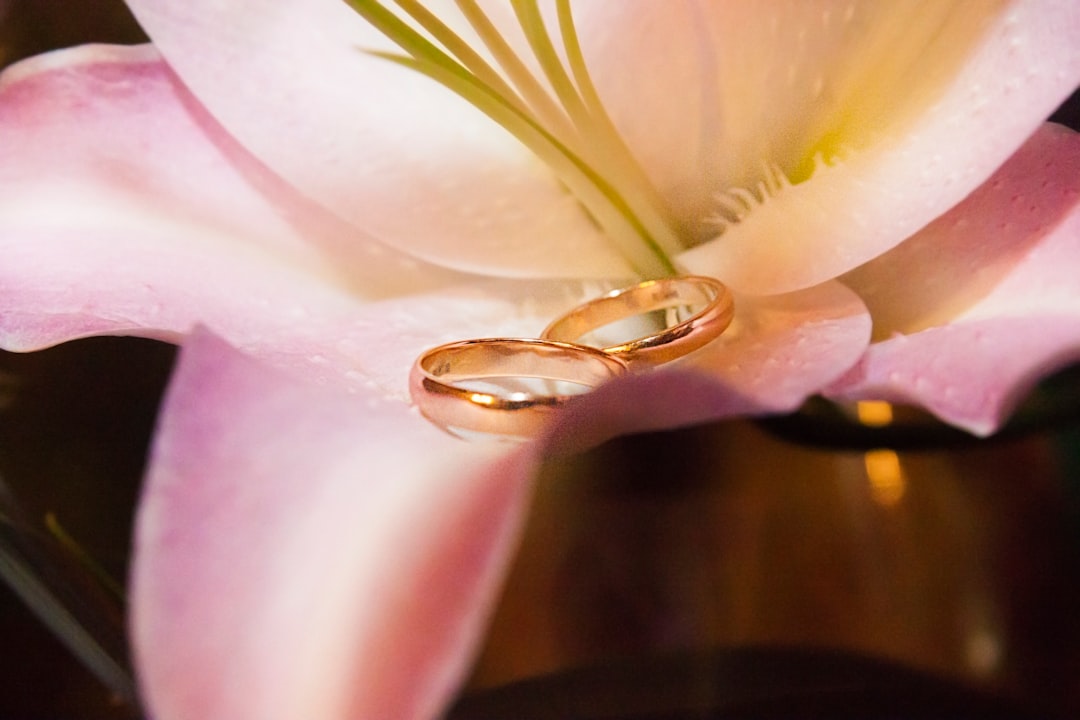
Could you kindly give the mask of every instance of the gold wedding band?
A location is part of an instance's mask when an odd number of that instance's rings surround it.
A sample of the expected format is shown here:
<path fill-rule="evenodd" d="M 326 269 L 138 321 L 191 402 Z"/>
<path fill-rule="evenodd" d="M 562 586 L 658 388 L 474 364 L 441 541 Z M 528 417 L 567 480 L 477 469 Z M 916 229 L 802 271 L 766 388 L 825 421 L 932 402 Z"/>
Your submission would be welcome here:
<path fill-rule="evenodd" d="M 578 306 L 550 323 L 541 335 L 543 339 L 574 344 L 590 333 L 607 325 L 652 312 L 705 305 L 689 317 L 670 324 L 662 330 L 622 343 L 602 348 L 604 352 L 621 358 L 632 364 L 660 364 L 674 360 L 704 346 L 719 336 L 730 324 L 734 311 L 731 293 L 723 284 L 711 278 L 696 276 L 682 276 L 648 281 L 614 291 Z"/>
<path fill-rule="evenodd" d="M 578 394 L 564 391 L 566 384 L 588 390 L 627 372 L 627 365 L 618 358 L 593 348 L 548 340 L 491 338 L 456 342 L 429 349 L 416 360 L 410 374 L 410 393 L 421 414 L 446 429 L 528 437 L 540 430 L 553 412 Z M 512 389 L 514 379 L 520 380 L 520 389 Z"/>

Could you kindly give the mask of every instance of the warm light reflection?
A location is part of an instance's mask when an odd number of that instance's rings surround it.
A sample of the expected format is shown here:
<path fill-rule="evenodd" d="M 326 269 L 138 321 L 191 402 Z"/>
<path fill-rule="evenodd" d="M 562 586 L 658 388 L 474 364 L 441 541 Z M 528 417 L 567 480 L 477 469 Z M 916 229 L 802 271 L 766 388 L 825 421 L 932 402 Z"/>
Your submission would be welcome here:
<path fill-rule="evenodd" d="M 899 457 L 894 451 L 886 449 L 870 450 L 864 454 L 864 465 L 871 487 L 871 492 L 875 501 L 884 506 L 889 507 L 896 505 L 902 498 L 906 489 L 906 481 Z"/>
<path fill-rule="evenodd" d="M 976 631 L 967 639 L 966 648 L 967 661 L 970 668 L 977 673 L 985 676 L 990 675 L 999 669 L 1001 663 L 1003 651 L 1000 637 L 990 629 L 983 628 Z"/>
<path fill-rule="evenodd" d="M 861 401 L 856 404 L 856 411 L 859 422 L 865 425 L 876 427 L 885 426 L 891 424 L 893 420 L 893 412 L 891 403 L 880 401 Z"/>

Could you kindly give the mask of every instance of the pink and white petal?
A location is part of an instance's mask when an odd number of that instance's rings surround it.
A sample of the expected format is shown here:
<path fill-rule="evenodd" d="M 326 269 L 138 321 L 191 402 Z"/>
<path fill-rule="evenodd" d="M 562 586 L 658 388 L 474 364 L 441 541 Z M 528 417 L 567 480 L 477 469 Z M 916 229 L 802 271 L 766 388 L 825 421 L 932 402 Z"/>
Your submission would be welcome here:
<path fill-rule="evenodd" d="M 0 190 L 0 340 L 7 349 L 29 350 L 90 334 L 136 334 L 177 341 L 196 323 L 205 324 L 232 343 L 277 365 L 328 383 L 346 376 L 359 387 L 373 382 L 384 393 L 405 398 L 409 365 L 425 347 L 448 340 L 495 334 L 536 335 L 557 310 L 609 288 L 594 283 L 484 281 L 425 265 L 373 242 L 320 207 L 304 200 L 232 141 L 174 79 L 151 46 L 137 48 L 88 47 L 37 58 L 7 70 L 0 85 Z"/>
<path fill-rule="evenodd" d="M 29 350 L 87 334 L 129 333 L 174 339 L 197 322 L 207 323 L 236 342 L 254 342 L 272 329 L 304 322 L 308 316 L 334 314 L 359 301 L 446 283 L 453 274 L 417 262 L 380 245 L 300 196 L 234 142 L 178 83 L 152 47 L 90 46 L 38 57 L 12 67 L 0 77 L 0 252 L 0 342 L 9 349 Z"/>
<path fill-rule="evenodd" d="M 1040 377 L 1080 358 L 1080 287 L 1075 270 L 1080 264 L 1080 134 L 1055 125 L 1046 125 L 990 180 L 964 202 L 904 244 L 846 278 L 865 299 L 885 339 L 873 345 L 857 367 L 828 391 L 837 398 L 854 399 L 873 397 L 922 405 L 943 419 L 982 435 L 994 431 Z"/>
<path fill-rule="evenodd" d="M 136 650 L 151 711 L 159 718 L 273 718 L 434 717 L 464 671 L 520 525 L 536 446 L 505 450 L 496 445 L 469 445 L 442 435 L 401 404 L 343 382 L 316 385 L 281 374 L 237 353 L 218 339 L 200 331 L 188 341 L 166 403 L 138 525 L 134 587 Z M 792 297 L 740 302 L 741 313 L 726 348 L 700 352 L 686 368 L 641 375 L 599 389 L 568 409 L 542 443 L 548 451 L 576 451 L 619 433 L 663 428 L 744 414 L 788 410 L 857 358 L 870 331 L 861 304 L 848 289 L 833 283 Z M 747 394 L 739 387 L 750 375 L 764 379 Z M 726 367 L 732 356 L 744 357 L 744 367 Z M 787 385 L 768 391 L 780 376 Z"/>
<path fill-rule="evenodd" d="M 909 334 L 964 318 L 1022 314 L 1040 310 L 1051 313 L 1076 306 L 1080 289 L 1069 253 L 1078 251 L 1069 231 L 1080 204 L 1080 134 L 1061 126 L 1046 123 L 991 178 L 955 208 L 894 249 L 841 278 L 864 299 L 874 318 L 876 339 L 885 339 L 896 333 Z"/>
<path fill-rule="evenodd" d="M 523 277 L 628 277 L 630 269 L 545 165 L 513 137 L 455 94 L 416 72 L 368 54 L 365 49 L 397 49 L 340 0 L 303 0 L 269 3 L 259 0 L 170 2 L 166 0 L 135 0 L 128 2 L 139 21 L 188 87 L 243 145 L 305 193 L 379 239 L 425 259 L 461 269 Z"/>
<path fill-rule="evenodd" d="M 686 233 L 695 240 L 705 240 L 717 229 L 707 220 L 716 210 L 715 194 L 734 184 L 730 162 L 743 150 L 725 140 L 716 56 L 719 49 L 704 25 L 704 17 L 729 3 L 701 3 L 696 0 L 601 0 L 573 4 L 573 14 L 589 72 L 616 127 L 650 180 Z M 745 66 L 741 69 L 750 84 L 756 82 L 757 67 Z M 756 157 L 754 171 L 762 157 Z M 772 118 L 761 117 L 764 124 Z"/>
<path fill-rule="evenodd" d="M 799 292 L 766 298 L 736 297 L 736 315 L 730 328 L 716 341 L 671 366 L 610 383 L 570 406 L 563 420 L 551 430 L 551 446 L 560 452 L 594 445 L 616 435 L 666 429 L 741 416 L 790 412 L 850 369 L 866 350 L 871 328 L 870 317 L 860 299 L 841 283 L 832 282 Z"/>
<path fill-rule="evenodd" d="M 702 244 L 679 258 L 687 270 L 721 278 L 743 293 L 770 294 L 809 286 L 841 274 L 898 244 L 980 185 L 1080 82 L 1080 7 L 1071 1 L 991 3 L 836 3 L 797 1 L 789 3 L 586 4 L 579 10 L 592 69 L 617 122 L 665 195 Z M 796 184 L 781 188 L 770 166 Z M 727 217 L 726 229 L 718 237 L 716 216 Z"/>
<path fill-rule="evenodd" d="M 329 369 L 336 368 L 391 396 L 406 399 L 408 370 L 419 354 L 435 345 L 467 339 L 489 337 L 537 337 L 554 317 L 613 288 L 609 283 L 586 281 L 535 281 L 488 279 L 366 306 L 349 318 L 348 323 L 326 329 L 326 340 L 322 363 Z"/>
<path fill-rule="evenodd" d="M 825 391 L 827 396 L 840 400 L 880 400 L 923 407 L 944 421 L 980 436 L 989 435 L 999 428 L 1037 382 L 1046 375 L 1080 359 L 1080 315 L 1054 315 L 1031 317 L 1002 317 L 995 320 L 975 320 L 926 330 L 910 336 L 901 336 L 872 346 L 858 366 Z"/>
<path fill-rule="evenodd" d="M 530 447 L 466 444 L 435 429 L 404 405 L 338 387 L 319 387 L 282 375 L 243 355 L 208 333 L 196 332 L 185 346 L 165 406 L 137 523 L 132 592 L 133 634 L 141 684 L 150 713 L 159 720 L 265 720 L 383 718 L 426 720 L 436 717 L 466 672 L 521 525 L 536 459 Z"/>
<path fill-rule="evenodd" d="M 868 345 L 871 332 L 871 318 L 860 298 L 839 282 L 830 282 L 801 291 L 769 297 L 736 296 L 736 314 L 731 326 L 718 340 L 682 361 L 681 366 L 702 370 L 751 400 L 751 407 L 774 413 L 793 411 L 822 387 L 836 379 L 858 361 Z"/>

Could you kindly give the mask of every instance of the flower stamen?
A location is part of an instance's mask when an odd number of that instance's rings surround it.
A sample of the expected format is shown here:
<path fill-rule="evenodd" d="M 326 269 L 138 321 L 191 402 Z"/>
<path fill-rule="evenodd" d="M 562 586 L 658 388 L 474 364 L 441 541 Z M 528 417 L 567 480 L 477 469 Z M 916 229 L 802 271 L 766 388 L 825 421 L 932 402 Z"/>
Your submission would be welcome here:
<path fill-rule="evenodd" d="M 416 0 L 394 0 L 402 11 L 433 38 L 434 43 L 376 0 L 345 0 L 356 11 L 406 53 L 372 52 L 430 77 L 462 97 L 505 128 L 549 166 L 640 275 L 647 277 L 671 276 L 676 273 L 671 257 L 683 248 L 655 190 L 606 113 L 585 66 L 567 0 L 557 2 L 560 33 L 569 66 L 568 73 L 545 26 L 536 0 L 512 0 L 514 12 L 555 98 L 541 84 L 474 0 L 457 0 L 458 8 L 503 72 L 496 70 L 474 48 Z"/>

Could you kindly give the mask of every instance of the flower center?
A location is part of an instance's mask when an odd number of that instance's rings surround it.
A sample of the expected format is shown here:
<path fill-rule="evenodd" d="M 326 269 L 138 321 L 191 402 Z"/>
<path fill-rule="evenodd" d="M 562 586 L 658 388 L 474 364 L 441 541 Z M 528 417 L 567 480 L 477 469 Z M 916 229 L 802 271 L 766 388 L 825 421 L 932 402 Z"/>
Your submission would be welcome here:
<path fill-rule="evenodd" d="M 494 62 L 490 62 L 417 0 L 393 0 L 416 28 L 375 0 L 344 0 L 405 53 L 373 53 L 424 74 L 447 87 L 502 126 L 546 163 L 642 277 L 652 278 L 676 274 L 671 257 L 684 248 L 656 190 L 620 136 L 603 105 L 585 65 L 568 0 L 556 0 L 559 36 L 563 51 L 561 56 L 541 14 L 537 0 L 511 0 L 511 6 L 543 78 L 537 77 L 474 0 L 456 0 L 459 10 Z"/>

